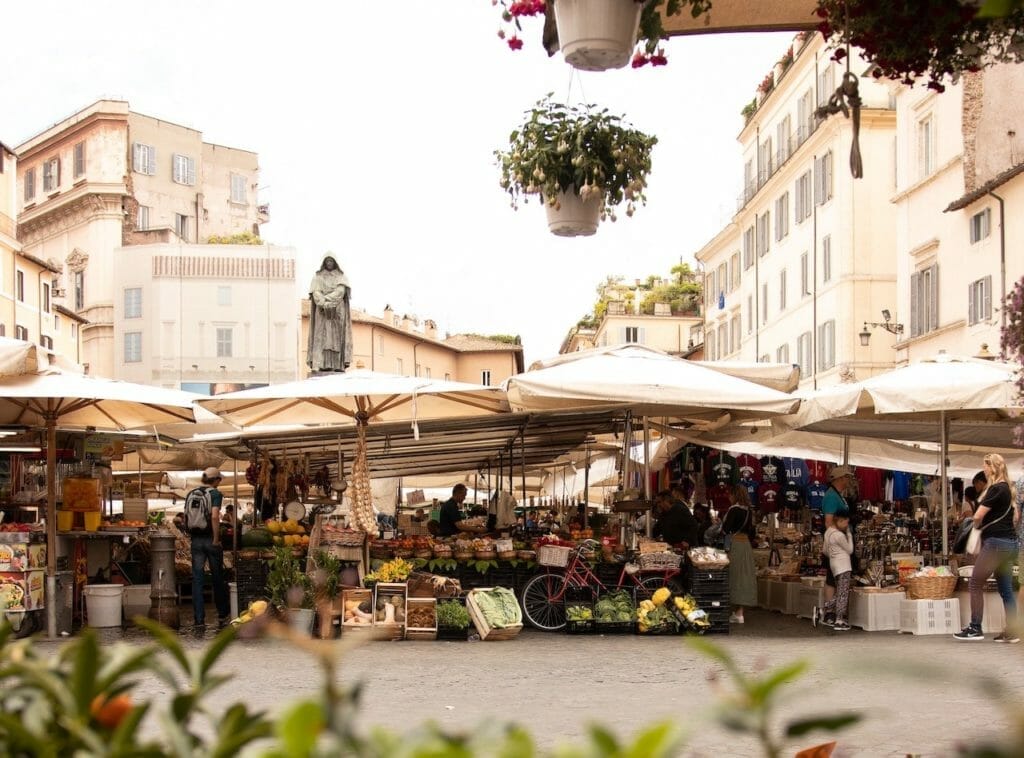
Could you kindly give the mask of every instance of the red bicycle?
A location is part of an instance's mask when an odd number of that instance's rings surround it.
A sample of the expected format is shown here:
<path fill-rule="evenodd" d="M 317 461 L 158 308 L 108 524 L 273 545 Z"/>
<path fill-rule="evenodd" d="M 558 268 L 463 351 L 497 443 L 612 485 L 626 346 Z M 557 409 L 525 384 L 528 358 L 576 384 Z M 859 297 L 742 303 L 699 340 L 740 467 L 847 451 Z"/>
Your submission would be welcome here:
<path fill-rule="evenodd" d="M 679 568 L 673 568 L 627 571 L 627 563 L 623 565 L 616 586 L 608 588 L 590 568 L 587 559 L 599 545 L 595 540 L 586 540 L 573 550 L 565 568 L 544 567 L 544 572 L 528 580 L 521 593 L 521 602 L 525 618 L 533 626 L 544 631 L 559 631 L 566 625 L 564 602 L 567 588 L 590 588 L 598 594 L 625 587 L 642 589 L 651 593 L 662 587 L 667 587 L 674 593 L 682 593 L 682 586 L 674 579 L 682 573 Z"/>

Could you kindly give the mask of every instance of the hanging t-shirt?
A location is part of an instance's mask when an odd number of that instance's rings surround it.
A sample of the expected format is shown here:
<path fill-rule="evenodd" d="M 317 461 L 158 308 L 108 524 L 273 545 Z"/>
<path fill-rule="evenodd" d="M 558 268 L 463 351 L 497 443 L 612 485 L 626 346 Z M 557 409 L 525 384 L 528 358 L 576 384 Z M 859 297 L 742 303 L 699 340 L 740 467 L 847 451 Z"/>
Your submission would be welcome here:
<path fill-rule="evenodd" d="M 828 475 L 831 468 L 831 465 L 823 461 L 813 460 L 807 460 L 807 481 L 810 482 L 828 483 Z"/>
<path fill-rule="evenodd" d="M 783 457 L 784 477 L 782 482 L 792 482 L 801 487 L 806 484 L 808 472 L 805 460 L 799 458 Z"/>
<path fill-rule="evenodd" d="M 752 507 L 757 507 L 758 503 L 758 493 L 759 485 L 757 481 L 751 478 L 741 478 L 739 485 L 745 488 L 747 491 L 750 503 Z"/>
<path fill-rule="evenodd" d="M 906 500 L 910 498 L 911 474 L 906 472 L 896 471 L 893 474 L 893 483 L 892 494 L 893 500 Z"/>
<path fill-rule="evenodd" d="M 732 486 L 724 482 L 720 482 L 713 485 L 708 488 L 708 500 L 719 516 L 722 517 L 732 504 L 732 495 L 733 491 Z"/>
<path fill-rule="evenodd" d="M 780 484 L 784 475 L 784 466 L 781 458 L 773 456 L 761 457 L 762 479 L 762 484 Z"/>
<path fill-rule="evenodd" d="M 822 509 L 823 500 L 828 489 L 827 485 L 821 482 L 812 482 L 806 489 L 806 496 L 809 508 L 819 511 Z"/>
<path fill-rule="evenodd" d="M 759 499 L 759 508 L 762 513 L 773 513 L 777 512 L 779 499 L 780 487 L 778 484 L 766 483 L 762 483 L 758 491 Z"/>
<path fill-rule="evenodd" d="M 793 510 L 799 509 L 803 503 L 803 490 L 801 486 L 794 481 L 789 481 L 781 487 L 780 498 L 783 507 Z"/>
<path fill-rule="evenodd" d="M 757 481 L 761 481 L 762 473 L 760 458 L 747 454 L 736 455 L 736 460 L 741 480 L 746 479 Z"/>
<path fill-rule="evenodd" d="M 722 482 L 729 484 L 736 484 L 739 479 L 739 474 L 736 459 L 731 455 L 723 451 L 718 451 L 710 454 L 705 461 L 705 475 L 709 486 Z"/>
<path fill-rule="evenodd" d="M 858 497 L 862 500 L 878 501 L 883 499 L 882 478 L 882 472 L 880 469 L 862 466 L 857 466 L 855 474 L 858 485 Z"/>

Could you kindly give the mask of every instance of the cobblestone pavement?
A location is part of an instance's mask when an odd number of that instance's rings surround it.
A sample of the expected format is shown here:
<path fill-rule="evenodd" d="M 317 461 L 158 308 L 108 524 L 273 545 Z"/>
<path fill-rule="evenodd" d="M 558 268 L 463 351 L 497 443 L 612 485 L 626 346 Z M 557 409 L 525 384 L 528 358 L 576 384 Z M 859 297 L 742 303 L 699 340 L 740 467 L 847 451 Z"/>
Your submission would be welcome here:
<path fill-rule="evenodd" d="M 707 675 L 720 669 L 676 637 L 603 636 L 579 637 L 526 630 L 513 640 L 501 642 L 373 642 L 351 651 L 343 662 L 341 676 L 346 683 L 365 682 L 364 702 L 359 717 L 360 726 L 385 725 L 404 731 L 427 719 L 453 730 L 495 720 L 526 724 L 540 744 L 550 746 L 581 736 L 589 723 L 598 722 L 624 736 L 659 719 L 676 719 L 688 732 L 685 756 L 749 756 L 757 753 L 755 742 L 727 733 L 709 717 L 710 708 L 728 684 Z M 1020 704 L 1024 686 L 1020 675 L 1024 645 L 995 644 L 989 635 L 985 642 L 964 643 L 947 636 L 917 636 L 855 630 L 845 633 L 812 628 L 807 621 L 764 611 L 751 611 L 744 626 L 733 625 L 730 635 L 713 637 L 748 671 L 804 658 L 812 662 L 809 671 L 792 686 L 779 717 L 857 710 L 866 715 L 864 722 L 840 734 L 838 755 L 879 756 L 949 756 L 964 736 L 998 736 L 1007 732 L 1009 716 L 976 683 L 979 672 L 997 677 L 1014 703 Z M 310 657 L 278 640 L 236 642 L 228 651 L 220 669 L 235 678 L 219 695 L 224 703 L 245 699 L 253 706 L 275 712 L 290 700 L 316 691 L 319 673 Z M 816 733 L 793 744 L 794 750 L 827 741 Z M 161 698 L 161 684 L 145 682 L 141 692 Z M 189 647 L 198 649 L 204 641 L 183 633 Z M 122 632 L 103 631 L 105 639 L 121 638 Z M 127 639 L 141 639 L 139 632 L 127 632 Z"/>

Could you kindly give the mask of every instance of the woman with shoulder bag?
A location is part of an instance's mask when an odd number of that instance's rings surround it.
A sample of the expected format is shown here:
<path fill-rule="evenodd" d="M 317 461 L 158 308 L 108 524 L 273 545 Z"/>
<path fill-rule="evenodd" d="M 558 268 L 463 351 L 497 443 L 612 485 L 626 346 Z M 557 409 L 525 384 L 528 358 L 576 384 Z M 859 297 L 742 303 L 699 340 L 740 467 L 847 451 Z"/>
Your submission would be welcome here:
<path fill-rule="evenodd" d="M 978 505 L 974 513 L 974 538 L 980 537 L 981 546 L 974 564 L 969 584 L 971 607 L 971 622 L 955 635 L 956 639 L 966 641 L 983 641 L 982 625 L 984 606 L 984 587 L 989 577 L 995 574 L 998 590 L 1003 601 L 1007 623 L 1013 623 L 1016 616 L 1016 600 L 1013 593 L 1012 567 L 1018 552 L 1018 541 L 1015 526 L 1018 517 L 1014 495 L 1008 482 L 1005 461 L 1001 455 L 989 454 L 984 457 L 984 470 L 987 480 L 987 487 L 978 499 Z M 1011 632 L 1005 630 L 994 638 L 996 642 L 1016 643 L 1020 640 Z"/>
<path fill-rule="evenodd" d="M 726 549 L 729 553 L 729 575 L 730 599 L 733 609 L 730 619 L 731 623 L 744 623 L 744 608 L 757 605 L 756 569 L 753 556 L 751 540 L 756 535 L 755 517 L 750 506 L 749 495 L 745 487 L 737 484 L 733 489 L 732 498 L 733 504 L 726 513 L 722 522 L 722 531 Z"/>

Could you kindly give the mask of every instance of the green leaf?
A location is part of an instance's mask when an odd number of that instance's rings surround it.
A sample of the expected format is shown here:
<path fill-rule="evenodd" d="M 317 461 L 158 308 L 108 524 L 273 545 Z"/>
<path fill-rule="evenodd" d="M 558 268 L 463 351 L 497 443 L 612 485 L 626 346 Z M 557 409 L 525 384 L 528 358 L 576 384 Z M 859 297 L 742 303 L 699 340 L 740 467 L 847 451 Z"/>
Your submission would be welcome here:
<path fill-rule="evenodd" d="M 88 714 L 93 695 L 99 665 L 100 651 L 95 632 L 88 628 L 76 642 L 72 643 L 75 647 L 67 685 L 73 697 L 77 714 L 82 715 Z"/>
<path fill-rule="evenodd" d="M 674 752 L 678 741 L 677 732 L 672 722 L 664 721 L 649 727 L 640 733 L 630 746 L 626 749 L 624 754 L 626 758 L 657 758 L 670 755 Z"/>
<path fill-rule="evenodd" d="M 840 714 L 807 718 L 792 721 L 787 724 L 786 733 L 787 737 L 801 737 L 812 731 L 818 730 L 831 731 L 838 731 L 862 720 L 862 714 L 850 712 Z"/>
<path fill-rule="evenodd" d="M 506 737 L 497 754 L 497 758 L 534 758 L 536 754 L 536 747 L 528 731 L 520 727 L 510 726 L 506 733 Z"/>
<path fill-rule="evenodd" d="M 136 623 L 154 636 L 161 649 L 171 655 L 179 664 L 184 672 L 191 674 L 191 668 L 188 658 L 175 633 L 166 627 L 152 619 L 139 617 Z"/>
<path fill-rule="evenodd" d="M 619 744 L 613 733 L 603 727 L 595 725 L 591 725 L 588 731 L 588 735 L 597 755 L 608 756 L 615 756 L 619 755 L 620 749 Z"/>
<path fill-rule="evenodd" d="M 314 701 L 301 701 L 288 709 L 277 722 L 275 729 L 285 755 L 291 758 L 308 758 L 315 745 L 318 737 L 325 725 L 324 713 L 321 705 Z"/>
<path fill-rule="evenodd" d="M 780 686 L 797 677 L 807 669 L 809 663 L 801 660 L 779 667 L 764 677 L 751 683 L 747 690 L 749 696 L 754 703 L 759 705 L 768 701 Z"/>
<path fill-rule="evenodd" d="M 976 18 L 999 18 L 1007 16 L 1013 11 L 1014 7 L 1020 5 L 1020 0 L 983 0 L 980 6 Z"/>
<path fill-rule="evenodd" d="M 97 692 L 107 692 L 116 685 L 118 681 L 129 674 L 147 669 L 155 654 L 154 648 L 148 646 L 141 648 L 129 648 L 123 649 L 104 665 L 100 670 L 97 677 L 95 688 Z"/>
<path fill-rule="evenodd" d="M 199 663 L 198 673 L 201 678 L 205 676 L 237 636 L 237 629 L 233 626 L 229 625 L 217 635 L 213 642 L 208 645 Z"/>

